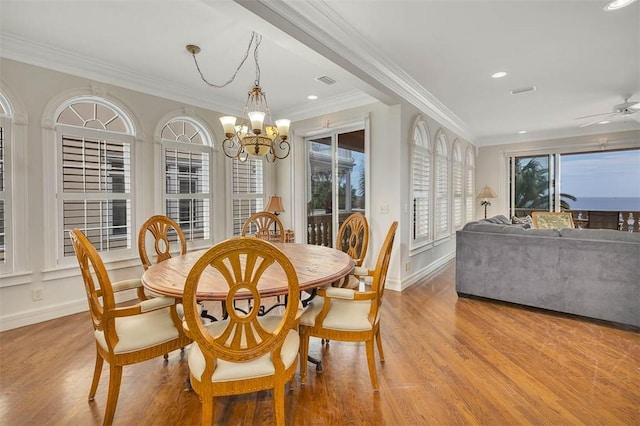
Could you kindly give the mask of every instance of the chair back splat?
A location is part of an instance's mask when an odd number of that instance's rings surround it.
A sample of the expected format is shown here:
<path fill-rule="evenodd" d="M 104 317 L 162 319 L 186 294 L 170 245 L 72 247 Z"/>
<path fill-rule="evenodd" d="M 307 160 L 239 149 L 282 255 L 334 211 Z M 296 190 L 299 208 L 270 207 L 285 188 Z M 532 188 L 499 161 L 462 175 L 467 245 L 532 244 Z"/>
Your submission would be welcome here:
<path fill-rule="evenodd" d="M 176 301 L 172 298 L 160 297 L 149 300 L 140 297 L 136 304 L 120 307 L 116 306 L 115 292 L 135 289 L 144 295 L 140 279 L 131 279 L 112 283 L 99 254 L 89 239 L 79 229 L 72 229 L 69 233 L 83 278 L 96 342 L 96 360 L 92 384 L 89 394 L 89 401 L 94 399 L 101 375 L 103 361 L 107 360 L 110 370 L 109 387 L 103 425 L 112 425 L 119 393 L 123 365 L 134 364 L 164 355 L 166 359 L 169 352 L 182 348 L 192 342 L 185 334 L 176 311 Z"/>
<path fill-rule="evenodd" d="M 355 266 L 361 266 L 366 256 L 368 248 L 369 232 L 369 227 L 367 219 L 362 213 L 357 212 L 350 215 L 343 223 L 339 229 L 337 237 L 337 244 L 336 248 L 350 255 L 355 260 Z"/>
<path fill-rule="evenodd" d="M 146 271 L 151 265 L 168 259 L 172 257 L 171 253 L 187 254 L 187 246 L 185 236 L 181 228 L 175 221 L 168 217 L 163 215 L 155 215 L 147 219 L 140 229 L 138 237 L 138 246 L 139 256 Z M 155 262 L 150 261 L 147 241 L 150 236 L 152 239 L 154 252 L 156 257 Z"/>
<path fill-rule="evenodd" d="M 260 239 L 268 241 L 283 242 L 285 241 L 285 237 L 284 228 L 281 222 L 276 215 L 270 212 L 262 211 L 253 214 L 245 221 L 241 232 L 242 237 L 252 235 Z"/>
<path fill-rule="evenodd" d="M 348 275 L 339 281 L 332 284 L 335 287 L 358 288 L 362 273 L 359 269 L 362 265 L 366 256 L 368 248 L 369 232 L 369 225 L 367 219 L 362 213 L 356 212 L 347 217 L 340 227 L 337 235 L 336 248 L 346 253 L 354 259 L 356 268 L 353 273 Z"/>
<path fill-rule="evenodd" d="M 194 390 L 200 397 L 202 404 L 202 425 L 212 425 L 214 418 L 215 397 L 247 393 L 273 388 L 273 400 L 275 417 L 277 425 L 285 425 L 285 384 L 293 379 L 297 365 L 299 345 L 298 325 L 299 287 L 298 277 L 291 261 L 275 246 L 258 238 L 240 237 L 224 241 L 209 249 L 193 266 L 187 278 L 184 291 L 185 320 L 182 327 L 194 341 L 188 356 L 191 384 Z M 228 283 L 227 306 L 233 306 L 234 298 L 252 297 L 249 313 L 230 308 L 226 319 L 205 325 L 200 321 L 197 310 L 196 294 L 199 283 L 213 279 Z M 288 282 L 288 300 L 282 315 L 259 316 L 261 303 L 259 285 L 263 279 L 276 279 Z"/>

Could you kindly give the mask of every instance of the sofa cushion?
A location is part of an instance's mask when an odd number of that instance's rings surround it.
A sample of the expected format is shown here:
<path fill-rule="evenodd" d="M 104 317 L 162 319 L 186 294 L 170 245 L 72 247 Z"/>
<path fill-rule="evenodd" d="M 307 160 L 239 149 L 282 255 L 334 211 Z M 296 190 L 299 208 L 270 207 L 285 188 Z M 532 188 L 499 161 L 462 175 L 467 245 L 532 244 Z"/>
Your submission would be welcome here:
<path fill-rule="evenodd" d="M 640 243 L 640 233 L 633 233 L 607 229 L 580 229 L 564 228 L 560 230 L 560 236 L 567 238 L 606 241 L 612 241 L 621 242 L 619 241 Z"/>

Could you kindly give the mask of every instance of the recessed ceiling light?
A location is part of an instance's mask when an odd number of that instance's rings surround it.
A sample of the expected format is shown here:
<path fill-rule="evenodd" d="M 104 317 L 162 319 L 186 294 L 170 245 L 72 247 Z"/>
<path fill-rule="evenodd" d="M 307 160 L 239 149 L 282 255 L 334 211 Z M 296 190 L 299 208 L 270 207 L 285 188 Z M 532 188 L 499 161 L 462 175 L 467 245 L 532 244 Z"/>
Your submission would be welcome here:
<path fill-rule="evenodd" d="M 597 123 L 600 124 L 607 124 L 611 122 L 608 120 L 604 120 Z"/>
<path fill-rule="evenodd" d="M 495 79 L 500 78 L 501 78 L 507 75 L 507 73 L 503 71 L 493 73 L 491 77 Z"/>
<path fill-rule="evenodd" d="M 522 130 L 517 132 L 519 133 L 517 134 L 524 134 L 528 132 L 526 130 Z"/>
<path fill-rule="evenodd" d="M 314 100 L 318 99 L 318 96 L 314 95 L 310 95 L 306 97 L 308 98 L 306 99 L 312 100 Z"/>
<path fill-rule="evenodd" d="M 604 7 L 605 12 L 606 11 L 611 11 L 620 9 L 625 7 L 635 2 L 637 0 L 612 0 L 607 3 Z"/>

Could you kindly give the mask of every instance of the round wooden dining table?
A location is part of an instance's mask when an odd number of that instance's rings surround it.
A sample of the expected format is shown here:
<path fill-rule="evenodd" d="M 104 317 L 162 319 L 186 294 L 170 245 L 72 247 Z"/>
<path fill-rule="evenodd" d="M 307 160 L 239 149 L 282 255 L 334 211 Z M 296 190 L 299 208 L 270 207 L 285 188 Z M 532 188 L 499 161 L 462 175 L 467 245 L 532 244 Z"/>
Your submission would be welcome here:
<path fill-rule="evenodd" d="M 282 251 L 291 261 L 296 271 L 301 291 L 310 291 L 316 288 L 332 284 L 349 274 L 354 269 L 354 260 L 344 252 L 333 248 L 313 245 L 292 243 L 272 243 Z M 183 295 L 184 284 L 189 273 L 194 264 L 207 250 L 203 249 L 167 259 L 150 267 L 142 276 L 142 283 L 145 288 L 154 293 L 181 299 Z M 198 300 L 225 301 L 228 293 L 228 284 L 219 272 L 213 268 L 207 268 L 200 280 L 196 296 Z M 284 295 L 288 292 L 288 286 L 282 270 L 278 268 L 269 268 L 262 277 L 258 289 L 261 297 L 266 297 Z M 235 297 L 239 300 L 251 298 L 251 293 L 239 291 Z"/>

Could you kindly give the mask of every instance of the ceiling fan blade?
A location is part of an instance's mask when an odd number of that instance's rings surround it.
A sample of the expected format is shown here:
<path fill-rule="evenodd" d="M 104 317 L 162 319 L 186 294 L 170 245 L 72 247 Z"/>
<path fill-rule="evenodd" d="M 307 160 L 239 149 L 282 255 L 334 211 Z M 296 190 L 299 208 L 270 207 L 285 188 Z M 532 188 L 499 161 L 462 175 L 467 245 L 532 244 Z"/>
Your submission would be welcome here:
<path fill-rule="evenodd" d="M 603 113 L 597 114 L 592 115 L 584 116 L 576 118 L 576 120 L 584 119 L 593 117 L 605 115 L 610 114 L 612 114 L 612 112 L 607 112 Z"/>
<path fill-rule="evenodd" d="M 591 121 L 578 127 L 582 128 L 598 123 L 602 121 L 608 117 L 612 117 L 618 115 L 618 113 L 606 113 L 608 114 L 607 117 L 600 118 L 596 120 Z M 600 114 L 598 115 L 602 115 L 604 114 Z"/>

